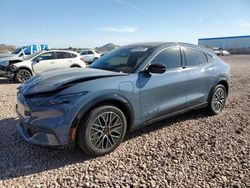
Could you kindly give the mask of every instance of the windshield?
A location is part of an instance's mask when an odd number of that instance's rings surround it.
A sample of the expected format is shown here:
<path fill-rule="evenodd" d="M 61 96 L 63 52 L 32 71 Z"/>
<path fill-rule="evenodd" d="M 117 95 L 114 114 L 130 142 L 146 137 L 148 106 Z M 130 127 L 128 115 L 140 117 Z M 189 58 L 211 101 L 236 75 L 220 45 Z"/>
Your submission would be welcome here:
<path fill-rule="evenodd" d="M 37 51 L 39 52 L 36 52 L 30 55 L 23 57 L 23 60 L 29 60 L 41 53 L 41 51 Z"/>
<path fill-rule="evenodd" d="M 145 59 L 149 55 L 150 55 L 153 50 L 153 48 L 145 47 L 123 47 L 125 48 L 120 48 L 112 51 L 94 62 L 94 63 L 90 65 L 90 68 L 102 69 L 111 71 L 129 73 L 133 73 L 137 68 Z"/>
<path fill-rule="evenodd" d="M 19 54 L 21 52 L 22 48 L 17 48 L 10 54 Z"/>

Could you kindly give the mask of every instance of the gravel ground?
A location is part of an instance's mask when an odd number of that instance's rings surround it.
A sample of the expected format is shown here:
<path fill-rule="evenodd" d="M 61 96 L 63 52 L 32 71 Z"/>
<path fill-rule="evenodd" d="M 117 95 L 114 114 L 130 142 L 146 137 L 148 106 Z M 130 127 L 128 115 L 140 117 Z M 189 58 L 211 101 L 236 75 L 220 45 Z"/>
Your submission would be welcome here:
<path fill-rule="evenodd" d="M 90 187 L 139 187 L 235 187 L 250 187 L 250 55 L 234 55 L 227 57 L 223 57 L 231 66 L 232 79 L 230 95 L 225 108 L 221 114 L 209 118 L 203 110 L 191 112 L 150 125 L 127 135 L 125 140 L 115 151 L 108 155 L 96 158 L 90 158 L 78 150 L 73 153 L 69 150 L 59 150 L 43 148 L 25 143 L 18 134 L 15 128 L 17 122 L 15 110 L 16 98 L 16 89 L 18 85 L 4 78 L 0 78 L 0 183 L 0 187 Z"/>

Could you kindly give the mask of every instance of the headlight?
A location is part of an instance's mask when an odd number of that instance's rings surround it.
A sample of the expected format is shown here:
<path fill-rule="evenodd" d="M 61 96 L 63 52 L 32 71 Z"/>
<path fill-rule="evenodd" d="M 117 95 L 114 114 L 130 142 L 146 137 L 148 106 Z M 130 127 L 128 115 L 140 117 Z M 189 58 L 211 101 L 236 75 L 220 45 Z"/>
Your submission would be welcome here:
<path fill-rule="evenodd" d="M 85 92 L 74 93 L 72 94 L 58 95 L 50 97 L 35 97 L 31 98 L 31 101 L 35 103 L 37 105 L 44 105 L 46 106 L 51 105 L 55 105 L 69 103 L 84 95 L 88 93 L 87 91 L 83 91 Z"/>

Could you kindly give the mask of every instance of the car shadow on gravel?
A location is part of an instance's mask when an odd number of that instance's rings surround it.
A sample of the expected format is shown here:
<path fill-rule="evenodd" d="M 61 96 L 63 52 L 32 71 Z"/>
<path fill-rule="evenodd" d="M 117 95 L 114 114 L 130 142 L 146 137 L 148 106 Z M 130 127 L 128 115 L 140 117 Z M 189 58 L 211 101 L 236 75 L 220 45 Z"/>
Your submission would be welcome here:
<path fill-rule="evenodd" d="M 8 118 L 0 120 L 0 159 L 0 180 L 6 180 L 14 178 L 38 173 L 54 169 L 57 169 L 69 165 L 78 163 L 82 163 L 89 160 L 96 160 L 86 155 L 78 149 L 73 150 L 71 149 L 56 149 L 46 148 L 29 144 L 23 141 L 23 139 L 19 135 L 16 130 L 17 119 L 13 118 Z M 165 127 L 170 126 L 175 123 L 184 121 L 190 119 L 196 119 L 201 118 L 207 116 L 206 112 L 202 110 L 190 112 L 174 117 L 163 120 L 149 125 L 127 134 L 125 141 L 151 132 L 156 131 Z"/>
<path fill-rule="evenodd" d="M 46 171 L 53 169 L 57 169 L 64 166 L 72 164 L 81 163 L 92 158 L 84 154 L 78 149 L 74 150 L 69 148 L 61 149 L 48 148 L 39 146 L 32 145 L 27 143 L 21 138 L 16 129 L 16 125 L 18 121 L 16 118 L 6 118 L 0 120 L 0 180 L 6 180 L 22 176 L 24 176 Z"/>
<path fill-rule="evenodd" d="M 128 133 L 125 139 L 125 141 L 126 141 L 135 137 L 141 136 L 141 135 L 156 131 L 165 127 L 172 126 L 174 123 L 181 122 L 192 119 L 193 120 L 209 116 L 206 110 L 207 109 L 201 109 L 197 110 L 193 110 L 176 116 L 170 117 L 154 123 L 148 125 L 140 128 L 132 132 Z"/>
<path fill-rule="evenodd" d="M 18 83 L 14 81 L 14 80 L 2 77 L 0 77 L 0 84 L 16 84 Z"/>

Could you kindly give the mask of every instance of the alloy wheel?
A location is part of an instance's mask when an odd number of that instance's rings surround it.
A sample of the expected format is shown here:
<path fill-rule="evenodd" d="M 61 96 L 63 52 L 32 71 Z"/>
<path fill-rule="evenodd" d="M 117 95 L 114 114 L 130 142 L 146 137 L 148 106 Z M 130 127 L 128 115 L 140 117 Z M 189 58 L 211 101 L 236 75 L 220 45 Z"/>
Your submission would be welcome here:
<path fill-rule="evenodd" d="M 121 119 L 117 113 L 113 112 L 105 112 L 100 115 L 94 120 L 92 125 L 91 125 L 89 135 L 91 143 L 96 149 L 101 150 L 107 150 L 115 146 L 119 141 L 119 140 L 122 136 L 124 127 Z"/>
<path fill-rule="evenodd" d="M 31 75 L 29 71 L 27 70 L 22 69 L 18 71 L 17 76 L 17 80 L 20 82 L 24 82 L 31 78 Z"/>
<path fill-rule="evenodd" d="M 225 105 L 225 101 L 226 97 L 225 90 L 222 88 L 218 88 L 215 92 L 212 99 L 212 105 L 215 111 L 219 112 L 223 109 Z"/>

